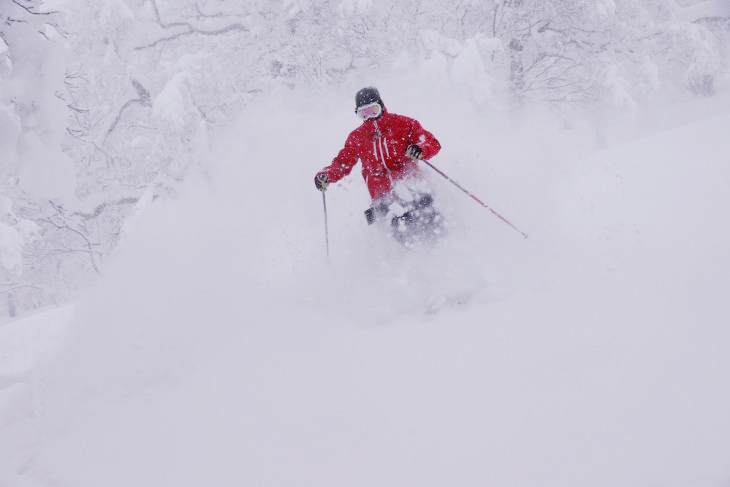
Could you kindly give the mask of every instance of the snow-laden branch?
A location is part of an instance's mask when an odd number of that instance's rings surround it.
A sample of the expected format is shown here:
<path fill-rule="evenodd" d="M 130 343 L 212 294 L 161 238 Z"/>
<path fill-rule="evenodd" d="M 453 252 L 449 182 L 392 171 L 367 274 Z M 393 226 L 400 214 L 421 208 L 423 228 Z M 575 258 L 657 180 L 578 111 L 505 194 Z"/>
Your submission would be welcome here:
<path fill-rule="evenodd" d="M 60 23 L 54 18 L 62 13 L 56 10 L 48 11 L 38 11 L 36 6 L 32 5 L 25 5 L 19 0 L 10 0 L 26 13 L 20 15 L 27 18 L 17 19 L 9 17 L 4 20 L 7 22 L 26 23 L 32 25 L 37 29 L 38 33 L 48 40 L 51 40 L 40 26 L 43 25 L 47 25 L 53 28 L 60 35 L 65 38 L 67 37 L 67 33 L 62 29 Z M 48 20 L 31 20 L 37 17 L 44 17 Z M 27 1 L 25 2 L 29 4 L 33 2 Z"/>
<path fill-rule="evenodd" d="M 58 11 L 54 11 L 42 12 L 36 11 L 32 5 L 28 6 L 23 5 L 19 0 L 12 0 L 12 2 L 24 10 L 28 13 L 32 15 L 51 15 L 59 13 Z"/>
<path fill-rule="evenodd" d="M 127 101 L 120 109 L 104 136 L 104 141 L 113 132 L 120 121 L 126 109 L 135 104 L 139 104 L 145 107 L 151 107 L 152 105 L 150 92 L 145 88 L 136 80 L 132 79 L 131 81 L 137 92 L 139 97 Z"/>
<path fill-rule="evenodd" d="M 196 26 L 189 22 L 175 22 L 167 23 L 163 22 L 157 4 L 155 0 L 151 0 L 156 19 L 159 25 L 164 29 L 184 28 L 183 31 L 156 40 L 148 44 L 135 47 L 134 50 L 140 50 L 152 48 L 162 43 L 173 41 L 183 37 L 197 34 L 205 36 L 215 36 L 222 35 L 233 32 L 240 32 L 244 33 L 249 32 L 249 28 L 239 23 L 233 23 L 217 29 L 207 29 Z M 217 16 L 205 16 L 198 7 L 200 15 L 208 18 L 219 17 Z"/>
<path fill-rule="evenodd" d="M 111 206 L 132 205 L 138 203 L 140 199 L 139 197 L 126 197 L 115 201 L 105 202 L 97 206 L 93 211 L 89 213 L 75 212 L 70 215 L 77 216 L 85 220 L 93 219 L 99 216 L 107 207 Z"/>
<path fill-rule="evenodd" d="M 87 249 L 73 249 L 69 248 L 61 249 L 57 248 L 49 251 L 35 262 L 38 262 L 54 255 L 60 255 L 72 253 L 85 253 L 89 255 L 91 264 L 95 272 L 101 276 L 101 272 L 94 259 L 94 254 L 100 258 L 104 255 L 97 250 L 93 248 L 94 244 L 81 232 L 67 225 L 61 225 L 54 223 L 50 218 L 44 218 L 37 221 L 49 224 L 59 230 L 64 230 L 72 233 L 84 240 L 87 246 Z"/>
<path fill-rule="evenodd" d="M 197 34 L 205 36 L 214 36 L 221 35 L 236 31 L 241 32 L 247 32 L 250 30 L 241 24 L 232 24 L 217 30 L 206 30 L 197 28 L 188 23 L 176 23 L 164 28 L 183 26 L 181 27 L 186 27 L 186 31 L 158 39 L 148 44 L 133 48 L 136 50 L 141 50 L 155 47 L 161 43 L 173 41 L 182 37 Z"/>

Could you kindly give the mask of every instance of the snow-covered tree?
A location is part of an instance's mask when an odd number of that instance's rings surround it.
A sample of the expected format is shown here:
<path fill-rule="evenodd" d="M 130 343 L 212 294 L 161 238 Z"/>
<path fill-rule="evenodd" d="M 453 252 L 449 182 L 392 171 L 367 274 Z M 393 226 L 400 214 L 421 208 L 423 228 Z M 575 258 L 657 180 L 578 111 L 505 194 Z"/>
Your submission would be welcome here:
<path fill-rule="evenodd" d="M 9 272 L 4 273 L 0 292 L 8 296 L 10 313 L 14 309 L 17 296 L 32 288 L 47 290 L 32 271 L 20 276 L 21 269 L 29 270 L 29 265 L 23 266 L 23 254 L 33 254 L 31 243 L 38 232 L 38 225 L 31 222 L 56 205 L 61 206 L 75 203 L 75 164 L 62 149 L 62 141 L 65 134 L 68 115 L 65 81 L 65 56 L 59 12 L 44 10 L 41 0 L 3 0 L 0 4 L 0 152 L 2 159 L 0 170 L 0 196 L 2 200 L 1 231 L 3 268 Z"/>

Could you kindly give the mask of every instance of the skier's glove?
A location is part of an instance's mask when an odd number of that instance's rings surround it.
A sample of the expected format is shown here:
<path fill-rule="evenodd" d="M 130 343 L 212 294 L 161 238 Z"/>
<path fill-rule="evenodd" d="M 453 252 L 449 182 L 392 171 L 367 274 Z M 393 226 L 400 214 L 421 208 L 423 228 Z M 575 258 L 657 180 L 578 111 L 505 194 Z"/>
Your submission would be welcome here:
<path fill-rule="evenodd" d="M 405 154 L 408 158 L 413 159 L 421 159 L 422 157 L 422 150 L 418 145 L 412 144 L 407 147 Z"/>
<path fill-rule="evenodd" d="M 322 173 L 315 176 L 315 184 L 316 188 L 320 191 L 325 191 L 329 183 L 327 174 Z"/>
<path fill-rule="evenodd" d="M 364 213 L 365 213 L 366 220 L 369 226 L 375 222 L 375 211 L 373 207 L 369 207 Z"/>

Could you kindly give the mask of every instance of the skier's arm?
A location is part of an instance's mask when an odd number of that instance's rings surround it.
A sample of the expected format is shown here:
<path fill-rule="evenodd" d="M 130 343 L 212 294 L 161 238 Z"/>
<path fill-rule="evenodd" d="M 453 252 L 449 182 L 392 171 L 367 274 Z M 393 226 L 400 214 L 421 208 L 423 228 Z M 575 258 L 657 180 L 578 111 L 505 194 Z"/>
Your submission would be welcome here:
<path fill-rule="evenodd" d="M 327 179 L 329 183 L 332 183 L 340 180 L 349 174 L 359 159 L 355 137 L 351 134 L 348 138 L 343 149 L 340 150 L 340 151 L 331 164 L 317 173 L 317 175 L 323 174 L 327 175 Z"/>
<path fill-rule="evenodd" d="M 438 140 L 428 131 L 424 129 L 418 121 L 412 119 L 411 131 L 410 129 L 412 143 L 418 145 L 421 150 L 420 158 L 425 159 L 429 159 L 436 155 L 440 150 L 441 146 Z"/>

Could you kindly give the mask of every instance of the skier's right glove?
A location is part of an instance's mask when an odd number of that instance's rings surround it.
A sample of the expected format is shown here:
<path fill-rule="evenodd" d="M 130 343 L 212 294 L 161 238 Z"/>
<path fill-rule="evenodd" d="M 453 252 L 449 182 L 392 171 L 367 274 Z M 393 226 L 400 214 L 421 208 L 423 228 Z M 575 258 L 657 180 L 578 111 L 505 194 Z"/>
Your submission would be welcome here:
<path fill-rule="evenodd" d="M 325 191 L 329 183 L 327 174 L 322 173 L 315 176 L 315 184 L 316 188 L 320 191 Z"/>
<path fill-rule="evenodd" d="M 405 155 L 409 158 L 414 160 L 423 158 L 422 157 L 422 148 L 415 144 L 412 144 L 407 147 Z"/>

